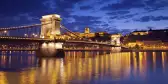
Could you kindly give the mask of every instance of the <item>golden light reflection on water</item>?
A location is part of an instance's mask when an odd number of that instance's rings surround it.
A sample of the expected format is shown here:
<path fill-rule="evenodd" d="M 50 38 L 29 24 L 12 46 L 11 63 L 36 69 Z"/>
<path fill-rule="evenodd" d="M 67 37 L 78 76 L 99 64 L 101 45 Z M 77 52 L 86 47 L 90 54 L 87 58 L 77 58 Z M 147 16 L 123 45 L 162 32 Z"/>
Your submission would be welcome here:
<path fill-rule="evenodd" d="M 111 80 L 117 80 L 128 79 L 132 76 L 136 78 L 141 77 L 139 78 L 145 79 L 147 74 L 148 74 L 148 71 L 155 73 L 157 71 L 157 67 L 161 67 L 163 72 L 164 73 L 166 69 L 166 64 L 168 63 L 167 58 L 167 52 L 124 52 L 118 53 L 96 52 L 92 52 L 70 51 L 65 53 L 65 58 L 39 58 L 38 61 L 38 65 L 39 67 L 30 68 L 30 69 L 17 72 L 11 72 L 5 71 L 7 72 L 0 71 L 0 84 L 9 84 L 13 82 L 12 84 L 65 84 L 72 83 L 70 84 L 82 82 L 86 84 L 90 83 L 91 80 L 98 80 L 107 78 Z M 20 57 L 19 59 L 15 57 L 3 55 L 0 58 L 0 69 L 3 68 L 9 68 L 13 66 L 12 63 L 16 62 L 14 60 L 20 61 L 18 65 L 26 62 L 28 67 L 29 66 L 33 64 L 34 64 L 35 57 L 31 56 L 25 58 L 24 56 Z M 12 78 L 16 78 L 13 81 Z"/>
<path fill-rule="evenodd" d="M 166 67 L 165 63 L 166 65 L 167 57 L 166 52 L 162 52 L 162 62 L 163 72 L 165 72 Z"/>
<path fill-rule="evenodd" d="M 2 72 L 0 72 L 0 84 L 8 84 L 7 77 L 6 78 L 6 73 Z"/>
<path fill-rule="evenodd" d="M 146 55 L 144 55 L 144 52 L 139 52 L 139 72 L 141 77 L 145 78 L 146 74 L 146 66 L 147 64 L 146 59 Z"/>
<path fill-rule="evenodd" d="M 152 52 L 153 60 L 153 69 L 155 72 L 156 66 L 156 52 Z"/>

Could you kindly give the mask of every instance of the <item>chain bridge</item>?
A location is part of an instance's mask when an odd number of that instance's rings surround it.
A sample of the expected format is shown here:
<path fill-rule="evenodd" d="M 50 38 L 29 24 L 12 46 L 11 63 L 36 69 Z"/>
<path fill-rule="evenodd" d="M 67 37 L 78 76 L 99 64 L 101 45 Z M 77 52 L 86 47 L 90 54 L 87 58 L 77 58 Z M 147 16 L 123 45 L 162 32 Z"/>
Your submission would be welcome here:
<path fill-rule="evenodd" d="M 118 45 L 114 44 L 114 42 L 112 43 L 116 38 L 109 41 L 103 42 L 93 41 L 87 38 L 82 37 L 77 34 L 73 32 L 62 24 L 61 23 L 61 19 L 60 15 L 54 14 L 50 14 L 52 15 L 48 15 L 42 16 L 41 20 L 40 18 L 41 24 L 26 25 L 22 26 L 12 27 L 0 28 L 0 50 L 35 50 L 47 48 L 48 49 L 55 49 L 74 50 L 112 50 L 116 48 L 121 48 L 120 45 Z M 116 39 L 119 40 L 120 36 Z M 64 34 L 65 32 L 66 34 L 66 35 Z"/>

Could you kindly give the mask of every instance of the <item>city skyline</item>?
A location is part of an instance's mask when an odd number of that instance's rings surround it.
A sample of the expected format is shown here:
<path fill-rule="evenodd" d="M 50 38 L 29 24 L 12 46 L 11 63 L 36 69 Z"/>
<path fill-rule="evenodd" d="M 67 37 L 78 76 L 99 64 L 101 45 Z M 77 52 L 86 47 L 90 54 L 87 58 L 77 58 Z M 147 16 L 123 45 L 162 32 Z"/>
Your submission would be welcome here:
<path fill-rule="evenodd" d="M 66 26 L 71 30 L 76 31 L 83 32 L 84 28 L 89 26 L 92 32 L 106 31 L 110 33 L 121 33 L 125 32 L 126 33 L 136 29 L 140 30 L 143 29 L 147 30 L 149 28 L 147 27 L 152 27 L 156 29 L 162 29 L 168 27 L 168 16 L 166 15 L 168 11 L 166 11 L 168 8 L 167 3 L 168 5 L 168 1 L 164 0 L 135 0 L 106 0 L 106 2 L 103 0 L 95 1 L 97 0 L 88 1 L 90 0 L 67 0 L 69 1 L 63 0 L 39 0 L 33 1 L 35 0 L 23 1 L 19 0 L 15 1 L 2 1 L 0 4 L 1 13 L 0 14 L 0 23 L 1 21 L 0 27 L 5 27 L 23 25 L 33 24 L 40 23 L 41 16 L 49 14 L 57 14 L 61 15 L 62 19 L 62 23 Z"/>

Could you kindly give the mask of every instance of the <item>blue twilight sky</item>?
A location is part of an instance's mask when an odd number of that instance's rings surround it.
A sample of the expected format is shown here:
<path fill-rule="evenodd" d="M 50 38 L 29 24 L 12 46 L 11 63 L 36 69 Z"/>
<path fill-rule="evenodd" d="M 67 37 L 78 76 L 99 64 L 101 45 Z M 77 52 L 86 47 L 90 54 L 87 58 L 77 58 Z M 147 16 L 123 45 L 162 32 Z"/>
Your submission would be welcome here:
<path fill-rule="evenodd" d="M 128 32 L 137 29 L 139 30 L 144 29 L 148 29 L 148 27 L 152 27 L 155 29 L 159 29 L 168 28 L 168 0 L 1 0 L 0 3 L 0 27 L 5 27 L 22 25 L 26 25 L 40 23 L 40 19 L 42 15 L 52 14 L 57 13 L 55 14 L 60 14 L 63 20 L 62 23 L 63 24 L 68 28 L 74 31 L 84 32 L 83 31 L 85 27 L 90 27 L 92 32 L 101 31 L 106 31 L 110 33 L 124 32 Z"/>

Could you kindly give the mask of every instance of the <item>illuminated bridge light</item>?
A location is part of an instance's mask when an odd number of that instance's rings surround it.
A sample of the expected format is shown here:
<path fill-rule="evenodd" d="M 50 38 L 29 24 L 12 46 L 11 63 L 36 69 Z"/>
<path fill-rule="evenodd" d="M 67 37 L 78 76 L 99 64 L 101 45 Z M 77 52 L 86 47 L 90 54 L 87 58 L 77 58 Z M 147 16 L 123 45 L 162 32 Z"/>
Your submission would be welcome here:
<path fill-rule="evenodd" d="M 47 43 L 43 43 L 42 46 L 42 48 L 47 48 Z"/>
<path fill-rule="evenodd" d="M 55 48 L 58 49 L 62 49 L 62 47 L 63 43 L 55 43 Z"/>

